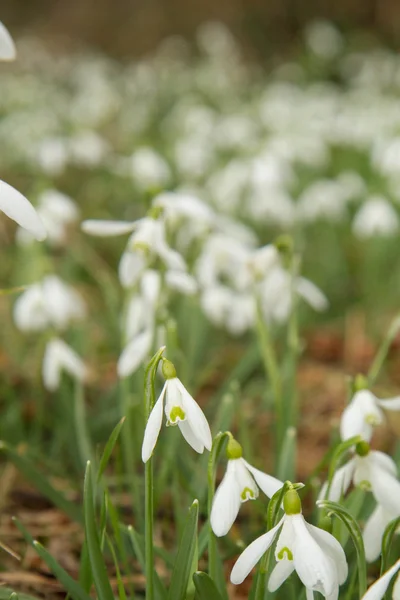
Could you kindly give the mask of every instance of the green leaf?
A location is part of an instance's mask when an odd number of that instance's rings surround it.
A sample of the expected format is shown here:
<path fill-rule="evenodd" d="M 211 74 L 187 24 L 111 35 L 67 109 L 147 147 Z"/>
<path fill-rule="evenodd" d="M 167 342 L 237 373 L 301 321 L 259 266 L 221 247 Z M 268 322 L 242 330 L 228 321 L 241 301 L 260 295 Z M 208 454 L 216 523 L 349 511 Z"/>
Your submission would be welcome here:
<path fill-rule="evenodd" d="M 0 600 L 38 600 L 38 598 L 25 594 L 19 592 L 17 593 L 12 590 L 12 589 L 0 586 Z"/>
<path fill-rule="evenodd" d="M 108 464 L 111 455 L 118 438 L 126 417 L 123 417 L 115 427 L 112 432 L 107 442 L 105 447 L 99 464 L 97 476 L 97 483 L 99 482 Z"/>
<path fill-rule="evenodd" d="M 359 590 L 360 599 L 363 596 L 367 588 L 367 571 L 364 545 L 362 535 L 359 524 L 356 520 L 344 507 L 337 503 L 331 501 L 323 500 L 316 503 L 321 508 L 327 510 L 329 515 L 333 514 L 341 520 L 348 530 L 354 544 L 357 555 Z"/>
<path fill-rule="evenodd" d="M 146 404 L 146 421 L 148 420 L 149 416 L 154 405 L 155 398 L 154 389 L 154 382 L 158 366 L 166 346 L 162 346 L 152 358 L 148 364 L 145 371 L 145 379 L 144 388 Z"/>
<path fill-rule="evenodd" d="M 82 513 L 79 507 L 70 501 L 50 484 L 47 478 L 45 478 L 29 459 L 4 442 L 0 441 L 0 450 L 14 465 L 21 473 L 24 477 L 29 482 L 45 497 L 55 506 L 59 508 L 67 514 L 73 521 L 82 522 Z"/>
<path fill-rule="evenodd" d="M 93 582 L 93 576 L 91 568 L 89 554 L 88 555 L 87 544 L 85 540 L 81 550 L 80 560 L 79 575 L 79 582 L 82 588 L 88 593 L 90 592 Z"/>
<path fill-rule="evenodd" d="M 276 475 L 279 480 L 293 480 L 295 476 L 295 468 L 297 444 L 297 430 L 293 427 L 288 427 L 285 432 L 280 452 Z"/>
<path fill-rule="evenodd" d="M 21 522 L 17 518 L 13 518 L 14 523 L 22 534 L 27 543 L 34 548 L 37 553 L 47 565 L 64 587 L 73 600 L 91 600 L 89 595 L 82 588 L 63 568 L 56 560 L 39 542 L 35 541 L 29 532 Z M 23 600 L 22 595 L 19 600 Z"/>
<path fill-rule="evenodd" d="M 199 571 L 193 574 L 193 579 L 196 590 L 196 600 L 222 600 L 222 597 L 216 587 L 212 579 L 204 572 Z"/>
<path fill-rule="evenodd" d="M 116 573 L 118 588 L 118 594 L 119 600 L 127 600 L 126 592 L 125 591 L 125 587 L 122 579 L 118 561 L 116 553 L 110 538 L 106 534 L 106 540 L 109 548 L 112 555 Z"/>
<path fill-rule="evenodd" d="M 114 600 L 114 597 L 109 580 L 106 565 L 101 551 L 100 540 L 98 532 L 98 527 L 95 516 L 93 486 L 92 474 L 90 461 L 88 461 L 86 469 L 84 485 L 84 508 L 86 541 L 93 575 L 93 578 L 99 600 Z"/>
<path fill-rule="evenodd" d="M 48 551 L 38 542 L 34 540 L 33 546 L 38 554 L 47 565 L 56 577 L 63 585 L 72 599 L 76 600 L 91 600 L 90 597 L 74 579 L 68 574 Z"/>
<path fill-rule="evenodd" d="M 193 564 L 193 559 L 196 548 L 197 540 L 197 530 L 199 506 L 198 500 L 195 500 L 189 510 L 189 513 L 183 533 L 178 550 L 172 575 L 168 596 L 168 600 L 185 600 L 186 593 L 191 575 L 191 571 Z"/>
<path fill-rule="evenodd" d="M 145 556 L 144 539 L 141 535 L 136 532 L 132 526 L 128 526 L 127 530 L 132 547 L 136 557 L 140 565 L 143 572 L 145 571 Z M 158 575 L 158 573 L 154 570 L 155 598 L 157 600 L 167 600 L 167 592 L 163 583 Z"/>
<path fill-rule="evenodd" d="M 382 549 L 381 572 L 381 576 L 389 567 L 389 558 L 392 541 L 393 537 L 397 530 L 400 526 L 400 516 L 390 522 L 385 529 L 382 540 Z"/>
<path fill-rule="evenodd" d="M 291 485 L 289 481 L 285 481 L 283 485 L 272 497 L 269 502 L 267 512 L 267 529 L 269 530 L 273 528 L 278 523 L 283 500 L 285 494 L 288 490 Z"/>
<path fill-rule="evenodd" d="M 351 438 L 340 443 L 336 448 L 332 456 L 329 468 L 328 479 L 328 485 L 326 493 L 326 498 L 328 498 L 334 475 L 339 465 L 339 463 L 344 453 L 345 453 L 351 448 L 358 443 L 362 441 L 362 437 L 358 435 Z"/>

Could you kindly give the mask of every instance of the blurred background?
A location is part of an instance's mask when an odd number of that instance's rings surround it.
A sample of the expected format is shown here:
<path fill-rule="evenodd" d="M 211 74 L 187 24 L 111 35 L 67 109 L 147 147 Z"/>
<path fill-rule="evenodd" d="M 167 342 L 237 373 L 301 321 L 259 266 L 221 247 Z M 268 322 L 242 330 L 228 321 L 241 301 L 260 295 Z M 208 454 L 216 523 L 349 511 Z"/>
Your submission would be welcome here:
<path fill-rule="evenodd" d="M 0 4 L 2 19 L 15 31 L 47 37 L 63 36 L 65 43 L 83 43 L 91 45 L 119 57 L 137 56 L 152 50 L 164 37 L 177 34 L 192 38 L 198 26 L 205 21 L 218 20 L 225 23 L 242 44 L 249 56 L 260 58 L 269 57 L 272 50 L 285 51 L 293 47 L 306 24 L 315 19 L 327 19 L 332 21 L 346 32 L 358 30 L 395 45 L 400 41 L 400 4 L 394 0 L 347 0 L 332 3 L 328 0 L 221 0 L 191 0 L 189 4 L 183 0 L 84 0 L 72 0 L 68 2 L 61 0 L 1 0 Z"/>

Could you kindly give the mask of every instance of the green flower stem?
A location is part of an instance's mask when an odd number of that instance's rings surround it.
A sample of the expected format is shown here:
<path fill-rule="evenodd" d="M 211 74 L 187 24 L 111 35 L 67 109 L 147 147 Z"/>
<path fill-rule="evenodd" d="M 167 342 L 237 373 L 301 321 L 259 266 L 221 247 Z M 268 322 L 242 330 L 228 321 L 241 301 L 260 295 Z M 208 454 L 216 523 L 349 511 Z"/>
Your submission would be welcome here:
<path fill-rule="evenodd" d="M 208 571 L 211 578 L 216 585 L 218 580 L 217 570 L 218 570 L 216 537 L 211 526 L 211 511 L 215 490 L 216 468 L 219 455 L 222 450 L 225 441 L 232 436 L 230 432 L 219 432 L 214 438 L 212 447 L 209 458 L 207 476 L 208 474 L 208 494 L 207 503 L 208 525 Z"/>
<path fill-rule="evenodd" d="M 153 535 L 154 505 L 153 463 L 153 459 L 151 456 L 145 465 L 145 564 L 146 586 L 146 600 L 154 600 L 154 558 Z M 146 368 L 144 387 L 144 409 L 146 424 L 148 420 L 155 403 L 155 379 L 158 365 L 166 347 L 161 347 L 153 357 Z"/>
<path fill-rule="evenodd" d="M 368 382 L 371 387 L 374 384 L 379 374 L 385 360 L 387 356 L 389 350 L 392 343 L 396 337 L 400 329 L 400 315 L 398 315 L 393 321 L 391 325 L 387 334 L 383 340 L 380 347 L 370 368 L 368 374 Z"/>
<path fill-rule="evenodd" d="M 86 467 L 87 461 L 89 461 L 93 464 L 94 455 L 86 423 L 87 422 L 86 415 L 84 387 L 82 381 L 75 380 L 74 399 L 74 414 L 75 432 L 80 460 L 83 467 Z"/>
<path fill-rule="evenodd" d="M 284 431 L 283 425 L 284 423 L 284 414 L 282 399 L 282 388 L 281 377 L 275 352 L 268 327 L 264 320 L 259 297 L 256 294 L 257 318 L 257 328 L 264 367 L 266 373 L 269 379 L 274 399 L 276 414 L 277 436 L 277 446 L 280 447 Z"/>

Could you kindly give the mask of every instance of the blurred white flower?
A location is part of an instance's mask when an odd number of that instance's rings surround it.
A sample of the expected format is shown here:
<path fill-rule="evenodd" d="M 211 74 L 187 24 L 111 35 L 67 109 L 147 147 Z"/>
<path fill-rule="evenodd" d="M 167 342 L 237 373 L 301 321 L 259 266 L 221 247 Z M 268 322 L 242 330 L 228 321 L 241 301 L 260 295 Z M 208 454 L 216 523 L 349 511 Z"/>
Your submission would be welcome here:
<path fill-rule="evenodd" d="M 50 137 L 41 140 L 33 149 L 33 155 L 35 160 L 42 169 L 44 173 L 52 177 L 59 175 L 66 169 L 68 162 L 68 152 L 67 141 L 65 138 L 57 137 Z"/>
<path fill-rule="evenodd" d="M 72 288 L 55 275 L 48 275 L 41 282 L 30 286 L 19 296 L 14 305 L 13 315 L 15 324 L 20 331 L 27 332 L 41 331 L 49 327 L 53 327 L 58 330 L 65 330 L 72 322 L 84 319 L 86 315 L 86 307 L 84 302 L 80 295 Z"/>
<path fill-rule="evenodd" d="M 363 596 L 361 600 L 382 600 L 392 579 L 398 572 L 400 568 L 400 559 L 390 568 L 378 579 L 371 585 L 367 591 Z M 397 600 L 400 598 L 400 579 L 398 576 L 394 585 L 392 599 Z"/>
<path fill-rule="evenodd" d="M 378 559 L 381 553 L 382 541 L 384 532 L 388 524 L 399 516 L 399 511 L 394 512 L 385 508 L 378 503 L 373 511 L 366 521 L 363 532 L 363 537 L 366 559 L 369 562 L 373 562 Z"/>
<path fill-rule="evenodd" d="M 253 295 L 248 293 L 236 292 L 228 287 L 221 284 L 217 284 L 205 288 L 201 294 L 200 299 L 201 306 L 205 314 L 213 324 L 220 327 L 224 327 L 233 335 L 238 336 L 244 333 L 254 325 L 255 317 L 255 307 Z"/>
<path fill-rule="evenodd" d="M 167 366 L 164 360 L 162 370 L 166 381 L 158 399 L 155 404 L 146 425 L 142 448 L 142 462 L 147 462 L 152 454 L 158 438 L 162 423 L 163 409 L 165 401 L 165 413 L 167 420 L 167 426 L 177 425 L 188 444 L 198 453 L 203 453 L 205 447 L 211 451 L 212 441 L 211 432 L 206 418 L 199 406 L 176 376 L 175 368 L 169 360 Z"/>
<path fill-rule="evenodd" d="M 16 57 L 16 48 L 12 38 L 10 34 L 3 23 L 0 20 L 0 61 L 13 61 Z"/>
<path fill-rule="evenodd" d="M 47 232 L 47 238 L 50 244 L 56 246 L 63 245 L 67 242 L 68 227 L 79 220 L 79 211 L 77 206 L 70 197 L 56 190 L 50 189 L 39 194 L 36 210 L 44 225 Z M 32 236 L 25 230 L 21 228 L 17 230 L 17 241 L 23 244 L 29 244 L 32 240 Z"/>
<path fill-rule="evenodd" d="M 67 373 L 73 378 L 79 381 L 83 382 L 89 377 L 89 372 L 84 362 L 74 350 L 62 340 L 58 338 L 54 338 L 47 343 L 43 360 L 42 369 L 43 382 L 46 389 L 53 392 L 59 388 L 61 380 L 61 375 L 64 370 Z"/>
<path fill-rule="evenodd" d="M 0 210 L 22 227 L 32 234 L 37 240 L 41 241 L 46 238 L 46 230 L 41 220 L 36 211 L 28 200 L 18 191 L 0 179 Z"/>
<path fill-rule="evenodd" d="M 382 400 L 377 398 L 370 390 L 362 389 L 355 393 L 350 403 L 347 405 L 342 414 L 340 424 L 340 431 L 341 439 L 345 440 L 357 435 L 361 435 L 366 441 L 370 440 L 373 432 L 373 428 L 383 423 L 385 419 L 384 413 L 382 409 L 393 411 L 400 410 L 400 396 L 395 397 Z"/>
<path fill-rule="evenodd" d="M 170 169 L 167 163 L 157 152 L 150 148 L 144 147 L 135 151 L 130 160 L 130 171 L 135 184 L 142 189 L 166 187 L 171 177 Z"/>
<path fill-rule="evenodd" d="M 298 199 L 297 207 L 297 215 L 300 220 L 306 222 L 313 222 L 320 219 L 335 222 L 341 221 L 345 216 L 347 197 L 341 185 L 333 180 L 317 180 L 312 183 L 306 188 Z"/>
<path fill-rule="evenodd" d="M 331 59 L 336 57 L 341 51 L 344 44 L 342 36 L 338 29 L 331 22 L 323 20 L 319 20 L 311 23 L 305 30 L 305 36 L 306 42 L 312 52 L 319 57 L 323 59 Z"/>
<path fill-rule="evenodd" d="M 381 235 L 388 236 L 396 234 L 399 229 L 399 218 L 396 211 L 390 202 L 383 198 L 375 196 L 366 200 L 360 208 L 354 218 L 352 228 L 355 235 L 361 238 L 367 238 Z"/>

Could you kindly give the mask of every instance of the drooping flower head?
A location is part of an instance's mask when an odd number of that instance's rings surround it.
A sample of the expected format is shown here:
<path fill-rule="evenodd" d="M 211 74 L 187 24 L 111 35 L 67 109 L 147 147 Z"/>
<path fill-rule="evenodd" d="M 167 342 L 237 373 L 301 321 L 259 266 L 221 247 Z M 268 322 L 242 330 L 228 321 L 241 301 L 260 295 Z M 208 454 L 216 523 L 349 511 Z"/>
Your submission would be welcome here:
<path fill-rule="evenodd" d="M 210 518 L 213 531 L 219 537 L 227 534 L 232 526 L 238 514 L 241 504 L 249 500 L 253 500 L 257 498 L 259 494 L 259 488 L 270 498 L 283 486 L 283 482 L 255 468 L 243 459 L 241 445 L 231 436 L 227 445 L 226 454 L 228 461 L 226 472 L 214 496 Z"/>
<path fill-rule="evenodd" d="M 166 380 L 164 386 L 147 422 L 142 447 L 142 462 L 147 462 L 151 456 L 157 442 L 162 423 L 163 407 L 167 421 L 166 426 L 178 426 L 184 438 L 196 452 L 203 453 L 205 447 L 211 451 L 212 441 L 210 427 L 202 410 L 183 385 L 177 376 L 173 362 L 163 358 L 162 373 Z"/>
<path fill-rule="evenodd" d="M 307 591 L 307 597 L 315 591 L 320 592 L 325 598 L 330 600 L 338 597 L 339 586 L 347 579 L 348 568 L 345 554 L 340 544 L 333 535 L 306 522 L 301 512 L 301 502 L 296 490 L 292 487 L 285 493 L 283 503 L 284 515 L 280 522 L 272 529 L 251 543 L 240 556 L 235 564 L 231 573 L 231 581 L 235 584 L 240 584 L 277 538 L 275 553 L 276 564 L 268 581 L 268 591 L 275 592 L 289 576 L 295 570 Z"/>
<path fill-rule="evenodd" d="M 16 57 L 16 50 L 14 42 L 10 34 L 4 25 L 0 20 L 0 61 L 13 61 Z"/>

